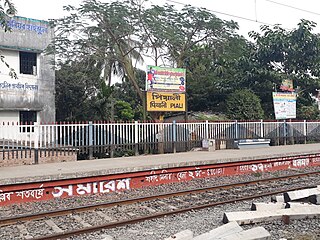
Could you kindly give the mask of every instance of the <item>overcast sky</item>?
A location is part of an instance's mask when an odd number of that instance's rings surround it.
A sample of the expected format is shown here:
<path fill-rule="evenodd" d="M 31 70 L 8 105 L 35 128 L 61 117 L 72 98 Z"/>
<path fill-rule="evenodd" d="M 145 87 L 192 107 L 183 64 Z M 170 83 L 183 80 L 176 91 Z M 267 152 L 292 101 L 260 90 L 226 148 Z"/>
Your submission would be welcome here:
<path fill-rule="evenodd" d="M 281 24 L 284 28 L 291 29 L 296 27 L 301 18 L 317 22 L 319 26 L 314 31 L 320 33 L 320 0 L 234 0 L 153 0 L 149 0 L 150 3 L 161 5 L 167 3 L 175 5 L 173 2 L 188 4 L 197 7 L 204 7 L 216 14 L 220 18 L 227 20 L 233 20 L 239 23 L 240 29 L 239 33 L 247 37 L 247 33 L 252 30 L 258 31 L 262 22 L 268 24 Z M 83 2 L 80 0 L 24 0 L 12 0 L 18 11 L 19 16 L 44 20 L 62 17 L 67 13 L 62 10 L 64 5 L 68 4 L 76 6 Z M 100 0 L 103 2 L 108 2 L 108 0 Z M 177 4 L 177 8 L 182 5 Z"/>

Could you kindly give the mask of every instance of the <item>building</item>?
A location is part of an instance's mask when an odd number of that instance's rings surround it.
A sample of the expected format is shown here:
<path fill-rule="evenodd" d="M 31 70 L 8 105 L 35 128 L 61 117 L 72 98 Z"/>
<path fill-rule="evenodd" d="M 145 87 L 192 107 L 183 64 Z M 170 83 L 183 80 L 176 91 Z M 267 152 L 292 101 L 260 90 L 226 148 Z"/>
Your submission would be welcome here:
<path fill-rule="evenodd" d="M 26 123 L 35 122 L 55 122 L 55 75 L 53 67 L 54 56 L 45 54 L 44 51 L 51 42 L 55 33 L 47 21 L 38 20 L 21 17 L 15 17 L 7 21 L 11 28 L 11 32 L 5 32 L 3 28 L 0 29 L 0 55 L 4 56 L 3 60 L 9 65 L 9 67 L 0 60 L 0 122 Z M 11 67 L 17 75 L 17 79 L 9 76 Z"/>

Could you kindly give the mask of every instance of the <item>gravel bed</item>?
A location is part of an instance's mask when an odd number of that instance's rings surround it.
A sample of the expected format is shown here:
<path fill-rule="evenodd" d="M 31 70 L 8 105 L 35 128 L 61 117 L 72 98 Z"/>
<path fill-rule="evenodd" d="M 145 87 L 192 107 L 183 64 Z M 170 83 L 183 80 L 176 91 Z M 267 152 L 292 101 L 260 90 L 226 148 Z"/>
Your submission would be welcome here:
<path fill-rule="evenodd" d="M 252 201 L 245 201 L 237 203 L 214 207 L 185 213 L 154 220 L 145 221 L 137 224 L 111 229 L 104 230 L 90 234 L 69 238 L 69 240 L 80 240 L 103 239 L 108 236 L 110 239 L 119 240 L 142 240 L 147 239 L 158 240 L 162 240 L 181 231 L 188 229 L 194 232 L 194 236 L 195 236 L 205 233 L 224 224 L 222 222 L 223 213 L 231 211 L 249 211 Z M 284 224 L 282 221 L 275 221 L 265 224 L 257 224 L 242 226 L 245 229 L 247 229 L 259 226 L 265 227 L 267 231 L 269 231 L 272 237 L 271 240 L 278 240 L 282 238 L 288 239 L 305 240 L 320 240 L 320 219 L 291 221 L 289 225 Z M 266 202 L 270 201 L 270 197 L 265 197 L 254 200 L 261 202 Z"/>
<path fill-rule="evenodd" d="M 187 190 L 199 187 L 212 186 L 247 181 L 308 171 L 319 171 L 320 167 L 314 167 L 305 169 L 280 171 L 237 176 L 196 179 L 192 181 L 186 182 L 175 183 L 116 193 L 67 198 L 62 199 L 13 205 L 13 206 L 0 207 L 0 217 L 3 218 L 22 214 L 26 214 L 75 207 L 103 202 L 127 199 L 163 193 Z M 196 236 L 222 225 L 222 217 L 224 212 L 231 211 L 249 210 L 252 201 L 245 201 L 238 203 L 215 207 L 186 213 L 155 220 L 146 221 L 138 224 L 105 230 L 83 236 L 78 236 L 70 239 L 103 239 L 107 236 L 111 236 L 114 240 L 125 240 L 129 239 L 142 240 L 146 239 L 161 240 L 183 230 L 188 229 L 192 230 Z M 288 226 L 281 222 L 274 222 L 263 225 L 271 234 L 273 239 L 278 239 L 282 238 L 303 240 L 320 239 L 319 226 L 320 220 L 314 220 L 292 221 Z M 125 219 L 129 219 L 125 207 L 123 209 L 113 208 L 104 211 L 109 216 L 117 215 L 117 220 L 120 215 Z M 83 220 L 89 224 L 94 225 L 105 224 L 106 220 L 97 216 L 93 217 L 86 215 Z M 10 239 L 10 234 L 18 230 L 13 227 L 1 227 L 0 239 Z M 35 233 L 38 236 L 45 233 L 37 232 L 37 224 L 41 225 L 44 221 L 38 221 L 40 222 L 32 226 L 27 226 L 28 231 Z M 61 219 L 62 224 L 57 226 L 64 230 L 68 229 L 65 219 Z M 265 202 L 270 201 L 270 196 L 256 200 Z M 71 219 L 67 224 L 78 224 L 81 228 L 81 223 L 76 223 Z M 138 206 L 136 212 L 143 212 L 147 209 L 142 209 Z M 150 204 L 149 208 L 158 209 L 155 205 Z M 228 190 L 224 193 L 228 196 Z M 305 235 L 311 232 L 311 236 Z M 245 228 L 255 226 L 245 226 Z M 305 238 L 295 238 L 300 236 Z M 164 206 L 158 206 L 160 209 Z M 261 189 L 264 188 L 262 184 Z"/>
<path fill-rule="evenodd" d="M 70 216 L 67 218 L 63 216 L 53 217 L 54 222 L 58 227 L 64 231 L 69 231 L 74 229 L 75 228 L 82 228 L 83 226 Z M 68 227 L 69 225 L 73 227 L 74 228 L 70 228 Z"/>
<path fill-rule="evenodd" d="M 90 212 L 85 214 L 81 213 L 83 214 L 78 214 L 83 220 L 84 221 L 87 223 L 91 225 L 101 225 L 105 224 L 106 220 L 102 217 L 97 216 L 97 215 L 92 212 Z"/>
<path fill-rule="evenodd" d="M 35 221 L 25 224 L 27 225 L 26 227 L 29 233 L 32 233 L 37 236 L 47 235 L 51 233 L 51 228 L 49 228 L 47 224 L 42 220 L 37 220 L 39 221 Z M 44 230 L 45 229 L 47 230 Z"/>
<path fill-rule="evenodd" d="M 2 227 L 0 233 L 0 239 L 12 239 L 12 236 L 14 236 L 16 232 L 19 232 L 19 228 L 18 230 L 17 226 L 4 226 L 6 227 Z"/>

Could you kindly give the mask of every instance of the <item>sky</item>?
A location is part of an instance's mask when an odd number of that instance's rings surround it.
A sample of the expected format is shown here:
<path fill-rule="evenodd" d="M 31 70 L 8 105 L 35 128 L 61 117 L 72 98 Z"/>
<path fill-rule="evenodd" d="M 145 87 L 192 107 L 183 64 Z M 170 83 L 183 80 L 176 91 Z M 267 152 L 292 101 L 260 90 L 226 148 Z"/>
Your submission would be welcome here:
<path fill-rule="evenodd" d="M 301 19 L 305 19 L 313 21 L 319 24 L 314 31 L 316 33 L 320 33 L 320 1 L 318 0 L 232 0 L 162 0 L 149 0 L 152 4 L 162 5 L 166 3 L 180 7 L 184 4 L 189 4 L 195 7 L 202 7 L 211 11 L 218 17 L 225 20 L 233 20 L 238 22 L 240 29 L 238 33 L 248 38 L 248 31 L 259 31 L 260 26 L 264 24 L 281 24 L 282 27 L 290 30 L 297 27 L 297 25 Z M 63 10 L 63 6 L 67 4 L 69 5 L 78 6 L 83 0 L 55 0 L 51 1 L 45 0 L 12 0 L 18 11 L 18 15 L 24 17 L 45 20 L 64 17 L 68 13 Z M 99 0 L 102 2 L 110 2 L 107 0 Z"/>

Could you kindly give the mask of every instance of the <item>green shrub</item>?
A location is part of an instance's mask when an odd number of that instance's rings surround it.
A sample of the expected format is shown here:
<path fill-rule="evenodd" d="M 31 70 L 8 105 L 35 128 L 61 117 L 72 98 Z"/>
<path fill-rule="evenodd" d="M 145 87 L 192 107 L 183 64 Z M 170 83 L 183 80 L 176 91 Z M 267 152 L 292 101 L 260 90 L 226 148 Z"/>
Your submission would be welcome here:
<path fill-rule="evenodd" d="M 249 90 L 243 89 L 245 90 L 238 90 L 228 96 L 226 102 L 226 106 L 227 116 L 231 119 L 244 120 L 248 120 L 263 119 L 264 115 L 264 112 L 261 106 L 260 99 L 258 96 Z"/>

